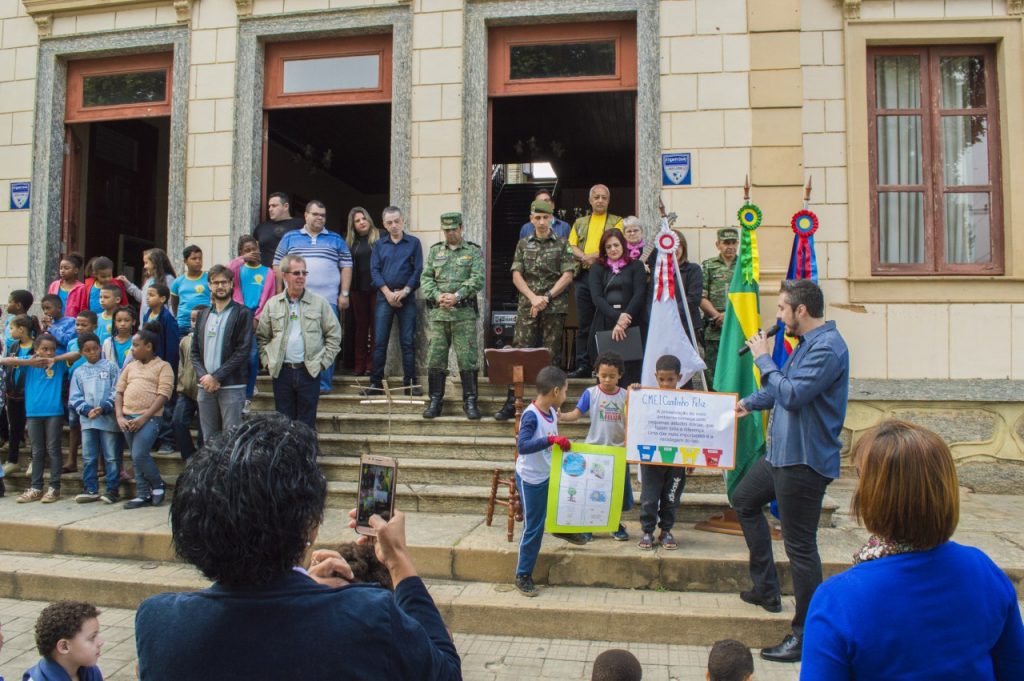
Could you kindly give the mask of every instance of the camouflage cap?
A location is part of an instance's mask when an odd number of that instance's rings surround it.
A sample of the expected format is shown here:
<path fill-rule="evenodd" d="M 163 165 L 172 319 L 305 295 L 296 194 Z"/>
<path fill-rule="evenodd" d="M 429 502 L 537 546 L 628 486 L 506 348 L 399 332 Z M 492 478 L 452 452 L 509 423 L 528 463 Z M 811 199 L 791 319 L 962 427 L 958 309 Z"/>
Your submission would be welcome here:
<path fill-rule="evenodd" d="M 725 228 L 717 230 L 717 236 L 718 240 L 722 241 L 739 240 L 739 231 L 735 228 Z"/>
<path fill-rule="evenodd" d="M 459 212 L 448 212 L 441 215 L 440 222 L 441 220 L 441 228 L 444 230 L 454 229 L 462 225 L 462 214 Z"/>
<path fill-rule="evenodd" d="M 530 207 L 531 213 L 553 214 L 553 207 L 550 201 L 536 200 L 532 202 Z"/>

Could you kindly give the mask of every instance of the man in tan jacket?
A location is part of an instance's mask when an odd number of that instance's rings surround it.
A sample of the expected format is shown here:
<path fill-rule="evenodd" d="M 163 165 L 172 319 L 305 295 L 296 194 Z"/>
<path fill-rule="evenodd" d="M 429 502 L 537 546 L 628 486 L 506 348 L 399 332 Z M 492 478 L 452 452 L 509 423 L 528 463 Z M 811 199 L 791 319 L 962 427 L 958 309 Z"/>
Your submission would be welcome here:
<path fill-rule="evenodd" d="M 276 410 L 291 419 L 302 421 L 314 429 L 320 392 L 319 373 L 333 364 L 341 346 L 341 327 L 329 303 L 322 297 L 306 289 L 307 266 L 304 258 L 291 254 L 285 256 L 280 263 L 280 270 L 284 283 L 284 290 L 267 301 L 257 327 L 256 337 L 262 364 L 267 367 L 272 378 Z"/>

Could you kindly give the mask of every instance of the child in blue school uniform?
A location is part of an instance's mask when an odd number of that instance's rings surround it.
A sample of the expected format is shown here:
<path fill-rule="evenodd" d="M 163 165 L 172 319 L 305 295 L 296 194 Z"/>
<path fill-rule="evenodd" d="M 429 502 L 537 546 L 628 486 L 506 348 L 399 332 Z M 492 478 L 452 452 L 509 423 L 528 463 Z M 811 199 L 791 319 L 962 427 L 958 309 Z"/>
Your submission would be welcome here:
<path fill-rule="evenodd" d="M 25 373 L 25 409 L 29 434 L 32 444 L 31 487 L 18 497 L 18 503 L 34 502 L 53 503 L 60 499 L 62 457 L 61 452 L 61 438 L 64 422 L 63 386 L 69 367 L 68 360 L 74 359 L 74 354 L 57 355 L 57 341 L 51 334 L 43 333 L 34 340 L 34 356 L 25 359 L 5 358 L 4 362 L 11 366 L 20 367 Z M 50 470 L 50 483 L 45 495 L 43 489 L 44 468 L 48 460 Z"/>
<path fill-rule="evenodd" d="M 193 244 L 186 247 L 183 251 L 183 257 L 186 267 L 186 272 L 175 279 L 170 290 L 169 305 L 176 318 L 179 337 L 190 332 L 191 310 L 197 305 L 202 304 L 209 305 L 211 301 L 208 274 L 203 271 L 203 252 L 199 246 Z M 177 367 L 177 362 L 172 362 L 172 366 Z M 162 358 L 169 362 L 168 358 Z"/>
<path fill-rule="evenodd" d="M 103 681 L 103 677 L 97 665 L 104 641 L 99 634 L 98 609 L 90 603 L 63 600 L 53 603 L 44 608 L 35 624 L 35 638 L 37 649 L 42 657 L 36 665 L 25 671 L 22 681 Z"/>
<path fill-rule="evenodd" d="M 19 314 L 12 319 L 7 332 L 8 338 L 5 356 L 0 361 L 6 368 L 4 389 L 6 394 L 5 409 L 9 427 L 9 445 L 7 460 L 2 469 L 4 476 L 17 470 L 22 445 L 26 428 L 25 401 L 25 373 L 22 368 L 9 360 L 16 359 L 27 359 L 33 354 L 34 340 L 39 332 L 38 322 L 34 316 Z"/>
<path fill-rule="evenodd" d="M 86 361 L 75 373 L 71 380 L 69 402 L 71 409 L 80 416 L 84 466 L 82 479 L 83 492 L 75 497 L 76 503 L 85 503 L 100 500 L 110 505 L 119 501 L 119 472 L 116 456 L 119 443 L 118 436 L 120 431 L 114 417 L 114 390 L 118 374 L 117 366 L 103 357 L 99 339 L 95 334 L 88 333 L 79 336 L 80 353 Z M 101 457 L 104 462 L 107 482 L 105 494 L 101 497 L 98 490 L 97 463 Z"/>
<path fill-rule="evenodd" d="M 523 412 L 517 442 L 516 481 L 523 509 L 524 525 L 519 548 L 515 582 L 516 587 L 524 596 L 533 597 L 538 593 L 531 574 L 541 547 L 545 524 L 552 452 L 551 444 L 558 444 L 563 451 L 569 451 L 572 445 L 567 438 L 558 435 L 559 408 L 565 402 L 568 385 L 567 375 L 559 367 L 547 366 L 538 373 L 536 381 L 537 396 Z M 579 534 L 555 533 L 553 536 L 577 545 L 587 544 L 586 538 Z"/>

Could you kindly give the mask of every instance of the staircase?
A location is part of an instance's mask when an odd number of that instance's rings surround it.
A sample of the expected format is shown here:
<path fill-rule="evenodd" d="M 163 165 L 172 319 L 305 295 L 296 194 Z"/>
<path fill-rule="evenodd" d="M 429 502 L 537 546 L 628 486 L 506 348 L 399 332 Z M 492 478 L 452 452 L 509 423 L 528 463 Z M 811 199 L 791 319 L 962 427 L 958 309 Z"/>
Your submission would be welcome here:
<path fill-rule="evenodd" d="M 506 310 L 514 311 L 517 294 L 509 274 L 519 236 L 521 226 L 529 221 L 530 205 L 536 192 L 542 188 L 551 188 L 551 182 L 544 183 L 504 184 L 496 195 L 491 215 L 490 251 L 491 255 L 491 271 L 496 274 L 490 278 L 492 309 L 496 311 Z"/>
<path fill-rule="evenodd" d="M 351 377 L 336 377 L 334 393 L 321 398 L 317 422 L 322 452 L 320 463 L 329 482 L 328 512 L 317 543 L 326 548 L 354 539 L 344 512 L 354 506 L 359 454 L 388 454 L 400 459 L 397 506 L 408 513 L 408 544 L 450 629 L 471 633 L 709 645 L 724 637 L 738 637 L 753 647 L 776 643 L 792 613 L 792 598 L 777 616 L 741 603 L 735 593 L 748 585 L 745 543 L 740 538 L 692 531 L 691 523 L 727 506 L 721 474 L 698 470 L 688 477 L 676 531 L 680 550 L 639 552 L 637 510 L 623 515 L 632 541 L 619 543 L 601 535 L 586 547 L 574 547 L 547 535 L 534 576 L 545 587 L 538 599 L 524 599 L 512 587 L 517 544 L 506 542 L 504 516 L 499 515 L 491 528 L 482 522 L 494 468 L 511 469 L 514 442 L 511 422 L 496 422 L 489 416 L 502 405 L 505 387 L 480 384 L 483 421 L 467 421 L 461 413 L 461 386 L 449 384 L 442 418 L 424 421 L 419 405 L 367 404 Z M 207 581 L 191 567 L 174 561 L 166 507 L 126 511 L 117 506 L 73 504 L 69 498 L 82 489 L 79 474 L 63 478 L 64 499 L 54 505 L 16 504 L 11 496 L 28 484 L 25 472 L 8 476 L 8 498 L 0 501 L 0 597 L 47 600 L 72 596 L 112 607 L 133 607 L 154 592 L 202 588 Z M 832 553 L 822 553 L 827 575 L 846 569 L 853 547 L 842 544 Z M 155 456 L 171 490 L 183 466 L 176 454 Z M 253 410 L 273 410 L 269 380 L 261 376 Z M 576 441 L 585 438 L 587 423 L 563 424 L 563 434 Z M 831 526 L 836 504 L 827 497 L 821 525 Z M 590 382 L 573 379 L 569 397 L 573 401 Z M 626 627 L 621 617 L 608 618 L 609 611 L 635 616 Z M 779 570 L 788 584 L 788 566 L 783 559 Z M 634 467 L 632 485 L 639 496 Z M 135 492 L 131 483 L 121 496 Z"/>

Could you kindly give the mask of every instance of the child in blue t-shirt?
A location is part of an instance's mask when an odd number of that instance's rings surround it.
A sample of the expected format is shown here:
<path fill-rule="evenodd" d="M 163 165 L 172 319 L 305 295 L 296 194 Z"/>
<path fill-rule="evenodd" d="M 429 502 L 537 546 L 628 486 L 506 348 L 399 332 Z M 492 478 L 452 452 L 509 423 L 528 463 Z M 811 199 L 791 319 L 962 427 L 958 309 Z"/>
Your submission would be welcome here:
<path fill-rule="evenodd" d="M 276 280 L 274 270 L 261 263 L 258 241 L 251 235 L 242 235 L 238 241 L 238 250 L 239 256 L 228 264 L 234 275 L 234 285 L 233 300 L 246 306 L 253 312 L 254 330 L 262 313 L 265 304 L 269 298 L 276 294 Z M 258 346 L 253 342 L 250 359 L 249 376 L 246 388 L 246 401 L 251 400 L 254 394 L 259 365 Z"/>
<path fill-rule="evenodd" d="M 67 353 L 73 357 L 68 374 L 68 381 L 72 377 L 75 371 L 87 361 L 80 355 L 78 337 L 82 334 L 96 332 L 98 315 L 90 309 L 82 309 L 75 318 L 76 337 L 68 343 Z M 66 413 L 69 427 L 69 446 L 67 456 L 62 467 L 62 473 L 76 473 L 79 449 L 81 439 L 79 415 L 69 408 Z"/>
<path fill-rule="evenodd" d="M 136 332 L 138 325 L 137 317 L 133 307 L 119 307 L 114 314 L 113 325 L 113 335 L 102 342 L 102 349 L 103 357 L 114 364 L 119 371 L 128 362 L 132 360 L 131 345 L 132 337 Z"/>
<path fill-rule="evenodd" d="M 170 290 L 169 306 L 176 319 L 179 337 L 189 333 L 190 327 L 191 311 L 194 306 L 200 304 L 210 305 L 210 297 L 208 275 L 203 270 L 203 253 L 199 246 L 193 244 L 186 247 L 182 252 L 186 267 L 186 272 L 175 279 Z M 172 366 L 178 366 L 175 361 Z"/>
<path fill-rule="evenodd" d="M 4 362 L 21 368 L 25 373 L 25 407 L 29 435 L 32 443 L 31 487 L 18 497 L 18 504 L 42 500 L 44 504 L 56 502 L 60 497 L 62 456 L 60 440 L 63 428 L 64 414 L 63 388 L 68 368 L 68 360 L 74 358 L 74 354 L 56 355 L 57 341 L 52 335 L 43 333 L 34 340 L 34 356 L 26 359 L 5 358 Z M 50 485 L 46 493 L 42 492 L 44 464 L 48 458 L 50 467 Z"/>
<path fill-rule="evenodd" d="M 525 596 L 532 597 L 538 594 L 532 578 L 532 573 L 541 547 L 545 524 L 552 452 L 551 445 L 556 443 L 565 451 L 569 451 L 571 444 L 567 439 L 558 435 L 558 412 L 566 397 L 568 381 L 565 373 L 557 367 L 548 366 L 539 371 L 536 379 L 537 397 L 523 412 L 517 439 L 516 481 L 523 509 L 524 525 L 518 553 L 515 582 L 516 588 Z M 587 544 L 584 535 L 555 533 L 554 536 L 578 545 Z"/>
<path fill-rule="evenodd" d="M 101 288 L 100 295 L 100 303 L 102 310 L 97 316 L 97 328 L 95 333 L 101 342 L 112 335 L 114 316 L 120 305 L 121 291 L 115 284 L 106 284 Z"/>
<path fill-rule="evenodd" d="M 75 319 L 63 316 L 63 304 L 58 294 L 47 294 L 41 300 L 41 307 L 43 315 L 40 321 L 41 330 L 51 334 L 55 337 L 58 343 L 58 354 L 66 352 L 70 342 L 76 337 Z"/>
<path fill-rule="evenodd" d="M 25 384 L 26 372 L 10 359 L 27 360 L 33 354 L 33 343 L 40 330 L 36 317 L 23 314 L 12 317 L 8 333 L 9 337 L 4 358 L 0 359 L 0 363 L 7 368 L 4 387 L 6 394 L 6 415 L 9 427 L 9 447 L 6 462 L 0 472 L 4 475 L 17 471 L 21 445 L 24 440 L 26 426 L 25 403 Z"/>

